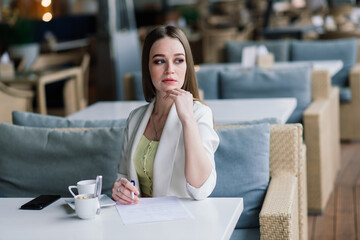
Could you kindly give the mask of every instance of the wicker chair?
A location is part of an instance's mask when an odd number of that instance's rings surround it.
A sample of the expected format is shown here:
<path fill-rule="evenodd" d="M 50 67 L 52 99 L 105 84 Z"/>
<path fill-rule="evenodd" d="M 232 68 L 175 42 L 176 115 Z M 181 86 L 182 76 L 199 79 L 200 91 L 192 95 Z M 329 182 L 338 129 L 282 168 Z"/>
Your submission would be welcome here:
<path fill-rule="evenodd" d="M 260 237 L 262 240 L 267 239 L 307 239 L 307 221 L 306 172 L 305 147 L 302 140 L 302 124 L 283 124 L 281 125 L 271 125 L 270 142 L 270 173 L 271 179 L 260 214 Z M 235 125 L 223 126 L 216 128 L 226 128 L 239 127 Z"/>
<path fill-rule="evenodd" d="M 0 83 L 0 121 L 3 122 L 12 123 L 12 111 L 16 110 L 21 111 L 32 111 L 32 103 L 33 97 L 34 95 L 32 91 L 21 90 L 7 86 L 1 82 Z"/>
<path fill-rule="evenodd" d="M 340 132 L 342 140 L 360 140 L 360 129 L 359 125 L 360 119 L 360 110 L 359 112 L 360 106 L 360 39 L 358 43 L 357 63 L 351 70 L 349 76 L 349 83 L 351 94 L 351 102 L 340 102 Z"/>
<path fill-rule="evenodd" d="M 336 178 L 340 165 L 340 146 L 339 113 L 339 88 L 331 86 L 330 74 L 326 71 L 313 71 L 312 76 L 312 104 L 307 108 L 303 114 L 304 132 L 304 138 L 307 149 L 307 176 L 308 204 L 309 212 L 318 214 L 323 211 L 334 188 Z"/>

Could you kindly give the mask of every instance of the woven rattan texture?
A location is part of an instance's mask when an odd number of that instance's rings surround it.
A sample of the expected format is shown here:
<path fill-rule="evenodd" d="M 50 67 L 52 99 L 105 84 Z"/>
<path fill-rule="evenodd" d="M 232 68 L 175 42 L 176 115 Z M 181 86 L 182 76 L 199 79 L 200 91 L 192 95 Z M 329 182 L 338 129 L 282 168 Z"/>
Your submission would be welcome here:
<path fill-rule="evenodd" d="M 284 173 L 284 174 L 273 177 L 269 186 L 268 193 L 266 196 L 260 215 L 260 227 L 261 239 L 267 239 L 271 240 L 280 239 L 299 239 L 298 227 L 299 229 L 298 220 L 297 184 L 297 179 L 294 175 Z"/>
<path fill-rule="evenodd" d="M 303 129 L 301 124 L 277 124 L 271 125 L 270 142 L 270 170 L 271 180 L 260 215 L 260 223 L 261 239 L 307 239 L 307 209 L 306 186 L 306 172 L 305 145 L 303 145 L 302 134 Z M 245 125 L 229 125 L 216 128 L 230 128 L 241 127 Z"/>
<path fill-rule="evenodd" d="M 360 119 L 360 110 L 359 112 L 360 106 L 360 65 L 359 63 L 353 67 L 350 73 L 350 80 L 351 98 L 351 102 L 341 102 L 340 107 L 340 113 L 341 121 L 340 119 L 341 128 L 340 133 L 341 131 L 341 140 L 360 140 L 360 129 L 359 125 Z"/>
<path fill-rule="evenodd" d="M 318 99 L 312 103 L 310 107 L 305 111 L 303 119 L 304 123 L 304 137 L 307 148 L 307 176 L 308 206 L 309 212 L 322 212 L 333 189 L 334 189 L 335 179 L 339 168 L 340 154 L 339 123 L 339 93 L 337 88 L 332 88 L 328 99 Z"/>
<path fill-rule="evenodd" d="M 296 124 L 290 124 L 285 126 L 279 125 L 271 125 L 270 146 L 270 175 L 273 176 L 279 174 L 283 172 L 289 172 L 296 176 L 298 171 L 298 161 L 294 161 L 294 159 L 298 159 L 299 155 L 299 145 L 298 143 L 299 139 L 299 135 Z M 293 130 L 288 131 L 293 127 Z"/>
<path fill-rule="evenodd" d="M 324 98 L 329 98 L 331 87 L 331 81 L 330 76 L 328 71 L 322 70 L 313 70 L 312 73 L 312 90 L 311 88 L 312 93 L 312 97 L 313 99 Z"/>

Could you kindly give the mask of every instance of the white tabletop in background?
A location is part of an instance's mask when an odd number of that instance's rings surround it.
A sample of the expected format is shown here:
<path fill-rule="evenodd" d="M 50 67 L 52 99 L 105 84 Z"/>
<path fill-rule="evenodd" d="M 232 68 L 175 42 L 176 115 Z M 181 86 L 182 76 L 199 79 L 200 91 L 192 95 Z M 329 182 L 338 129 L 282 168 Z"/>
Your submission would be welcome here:
<path fill-rule="evenodd" d="M 188 199 L 181 199 L 185 206 L 193 214 L 194 219 L 179 220 L 163 222 L 128 225 L 124 225 L 118 212 L 115 206 L 107 207 L 101 209 L 101 214 L 94 219 L 90 220 L 82 220 L 77 217 L 74 210 L 67 205 L 63 198 L 57 201 L 42 210 L 19 210 L 20 206 L 30 200 L 30 198 L 0 198 L 0 224 L 1 228 L 0 239 L 10 239 L 14 240 L 19 239 L 35 240 L 50 239 L 54 240 L 61 239 L 137 239 L 158 240 L 165 239 L 182 240 L 201 239 L 214 240 L 229 239 L 238 220 L 243 210 L 243 198 L 209 198 L 201 201 L 197 201 Z"/>
<path fill-rule="evenodd" d="M 297 103 L 296 98 L 262 98 L 260 99 L 232 99 L 210 100 L 205 100 L 205 102 L 212 110 L 216 124 L 223 123 L 232 123 L 240 121 L 247 121 L 258 120 L 266 118 L 277 118 L 281 123 L 285 123 L 296 107 Z M 115 101 L 113 102 L 98 102 L 78 112 L 67 117 L 70 119 L 99 120 L 126 119 L 131 111 L 137 107 L 147 103 L 143 101 Z"/>
<path fill-rule="evenodd" d="M 311 60 L 307 61 L 299 61 L 281 62 L 277 62 L 276 61 L 275 66 L 283 66 L 281 65 L 287 66 L 288 64 L 295 63 L 309 63 L 312 65 L 312 69 L 315 70 L 324 70 L 329 71 L 329 73 L 331 77 L 333 76 L 340 71 L 343 67 L 343 61 L 341 60 Z"/>

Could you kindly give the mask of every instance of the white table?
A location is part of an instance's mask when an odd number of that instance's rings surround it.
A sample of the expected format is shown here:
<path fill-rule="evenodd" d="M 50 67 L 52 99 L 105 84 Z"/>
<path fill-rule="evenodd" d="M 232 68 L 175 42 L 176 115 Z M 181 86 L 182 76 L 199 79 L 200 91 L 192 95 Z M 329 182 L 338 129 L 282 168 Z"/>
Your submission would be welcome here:
<path fill-rule="evenodd" d="M 296 98 L 262 98 L 260 99 L 233 99 L 205 100 L 205 103 L 212 109 L 214 117 L 215 123 L 232 123 L 240 121 L 249 121 L 267 118 L 277 118 L 281 123 L 285 123 L 294 110 L 297 103 Z M 106 120 L 127 118 L 130 112 L 137 107 L 147 103 L 143 101 L 115 101 L 113 102 L 98 102 L 72 115 L 68 116 L 69 119 Z"/>
<path fill-rule="evenodd" d="M 309 64 L 312 68 L 314 70 L 324 70 L 329 71 L 330 77 L 332 77 L 342 69 L 344 64 L 342 60 L 311 60 L 307 61 L 292 61 L 278 62 L 274 62 L 274 67 L 287 67 L 292 65 L 301 64 L 305 64 L 303 63 Z M 203 64 L 199 65 L 201 69 L 202 68 L 221 68 L 225 67 L 229 69 L 235 69 L 240 68 L 238 69 L 244 68 L 242 64 L 243 63 L 234 62 L 236 63 L 215 63 Z"/>
<path fill-rule="evenodd" d="M 124 225 L 119 214 L 114 206 L 102 208 L 101 214 L 94 219 L 88 220 L 82 220 L 77 217 L 74 211 L 65 203 L 64 199 L 60 199 L 42 210 L 19 210 L 21 205 L 30 200 L 29 198 L 0 198 L 0 239 L 10 239 L 14 240 L 19 239 L 37 240 L 50 239 L 54 240 L 59 239 L 138 239 L 156 240 L 167 239 L 182 240 L 201 239 L 214 240 L 229 239 L 238 220 L 243 210 L 243 198 L 209 198 L 202 201 L 197 201 L 186 199 L 181 199 L 187 208 L 193 215 L 194 219 L 179 220 L 163 222 L 129 225 Z"/>
<path fill-rule="evenodd" d="M 331 77 L 333 76 L 340 71 L 343 67 L 343 61 L 341 60 L 330 60 L 326 61 L 311 61 L 313 66 L 313 69 L 316 70 L 328 70 Z"/>
<path fill-rule="evenodd" d="M 309 62 L 312 66 L 313 70 L 325 70 L 329 72 L 331 78 L 343 68 L 343 61 L 341 60 L 315 60 L 313 61 L 294 61 L 294 63 Z"/>

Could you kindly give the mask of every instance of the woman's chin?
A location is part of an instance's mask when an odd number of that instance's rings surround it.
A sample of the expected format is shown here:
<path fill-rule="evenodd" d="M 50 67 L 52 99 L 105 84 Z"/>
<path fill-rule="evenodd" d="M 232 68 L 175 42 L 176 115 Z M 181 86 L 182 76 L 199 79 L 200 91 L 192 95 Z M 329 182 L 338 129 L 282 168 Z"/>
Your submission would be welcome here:
<path fill-rule="evenodd" d="M 163 91 L 166 92 L 176 89 L 178 89 L 178 86 L 172 85 L 174 86 L 168 86 L 163 88 Z"/>

